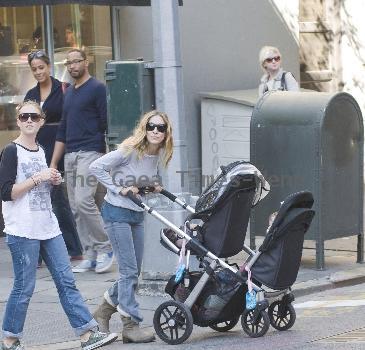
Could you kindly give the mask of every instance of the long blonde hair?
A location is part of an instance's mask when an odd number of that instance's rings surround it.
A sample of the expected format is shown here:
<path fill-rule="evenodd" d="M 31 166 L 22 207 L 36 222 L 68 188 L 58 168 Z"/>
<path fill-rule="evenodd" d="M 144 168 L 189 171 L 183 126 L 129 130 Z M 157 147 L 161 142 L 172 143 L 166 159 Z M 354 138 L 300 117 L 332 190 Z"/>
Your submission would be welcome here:
<path fill-rule="evenodd" d="M 141 118 L 134 130 L 132 135 L 126 139 L 120 144 L 118 148 L 122 151 L 125 156 L 127 156 L 135 150 L 139 159 L 146 153 L 148 144 L 147 137 L 146 138 L 147 133 L 146 126 L 150 119 L 155 116 L 160 116 L 163 120 L 167 126 L 164 139 L 160 146 L 159 156 L 162 162 L 162 164 L 165 168 L 167 166 L 172 157 L 173 151 L 173 146 L 172 127 L 168 117 L 165 113 L 156 110 L 152 110 L 144 114 Z"/>

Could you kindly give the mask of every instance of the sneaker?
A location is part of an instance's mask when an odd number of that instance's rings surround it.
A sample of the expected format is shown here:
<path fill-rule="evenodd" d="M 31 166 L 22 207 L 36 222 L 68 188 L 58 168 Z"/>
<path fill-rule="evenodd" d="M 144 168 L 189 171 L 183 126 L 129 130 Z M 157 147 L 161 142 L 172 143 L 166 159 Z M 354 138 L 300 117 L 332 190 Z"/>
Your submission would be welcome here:
<path fill-rule="evenodd" d="M 75 273 L 80 273 L 84 272 L 91 271 L 95 270 L 96 265 L 96 261 L 87 260 L 83 260 L 81 263 L 71 269 Z"/>
<path fill-rule="evenodd" d="M 96 265 L 95 272 L 98 273 L 102 273 L 110 271 L 113 263 L 113 252 L 109 252 L 111 253 L 105 253 L 98 255 Z"/>
<path fill-rule="evenodd" d="M 1 349 L 2 350 L 25 350 L 25 348 L 21 345 L 19 340 L 18 340 L 9 347 L 6 346 L 2 341 L 1 346 L 0 350 Z"/>
<path fill-rule="evenodd" d="M 94 331 L 96 332 L 91 332 L 91 334 L 89 338 L 86 342 L 81 342 L 81 348 L 84 350 L 92 350 L 111 343 L 115 341 L 118 337 L 118 335 L 114 333 L 103 333 L 99 331 Z"/>

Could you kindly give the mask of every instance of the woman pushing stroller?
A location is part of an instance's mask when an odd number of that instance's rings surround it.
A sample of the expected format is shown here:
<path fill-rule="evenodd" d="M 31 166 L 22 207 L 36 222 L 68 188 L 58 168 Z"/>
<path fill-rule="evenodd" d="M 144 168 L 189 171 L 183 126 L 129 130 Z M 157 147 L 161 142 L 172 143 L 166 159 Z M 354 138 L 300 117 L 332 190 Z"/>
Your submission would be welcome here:
<path fill-rule="evenodd" d="M 154 334 L 139 328 L 139 323 L 143 320 L 135 296 L 135 292 L 142 263 L 144 244 L 144 211 L 130 200 L 127 195 L 129 191 L 138 194 L 141 187 L 150 188 L 154 193 L 162 190 L 159 179 L 158 168 L 167 166 L 172 156 L 173 148 L 172 127 L 166 114 L 154 110 L 144 114 L 135 129 L 132 136 L 123 141 L 117 150 L 111 152 L 94 161 L 90 166 L 90 170 L 107 189 L 107 193 L 101 211 L 106 230 L 118 262 L 119 270 L 119 278 L 104 294 L 103 300 L 93 315 L 103 330 L 109 329 L 109 321 L 113 313 L 118 312 L 121 316 L 123 327 L 122 336 L 124 342 L 132 342 L 137 343 L 154 341 Z"/>

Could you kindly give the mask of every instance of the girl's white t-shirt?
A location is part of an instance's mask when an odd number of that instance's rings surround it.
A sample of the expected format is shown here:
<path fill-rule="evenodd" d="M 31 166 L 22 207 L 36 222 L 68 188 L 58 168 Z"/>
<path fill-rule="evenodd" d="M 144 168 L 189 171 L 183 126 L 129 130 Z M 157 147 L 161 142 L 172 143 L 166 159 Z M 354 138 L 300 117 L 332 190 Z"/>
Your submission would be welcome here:
<path fill-rule="evenodd" d="M 7 234 L 31 239 L 44 240 L 52 238 L 61 234 L 58 222 L 52 210 L 50 192 L 52 185 L 48 182 L 41 182 L 41 184 L 33 188 L 15 200 L 9 201 L 2 201 L 2 211 L 5 225 L 4 232 Z M 29 150 L 16 143 L 17 153 L 17 174 L 15 183 L 21 183 L 36 173 L 48 167 L 47 166 L 44 150 L 39 146 L 37 151 Z"/>

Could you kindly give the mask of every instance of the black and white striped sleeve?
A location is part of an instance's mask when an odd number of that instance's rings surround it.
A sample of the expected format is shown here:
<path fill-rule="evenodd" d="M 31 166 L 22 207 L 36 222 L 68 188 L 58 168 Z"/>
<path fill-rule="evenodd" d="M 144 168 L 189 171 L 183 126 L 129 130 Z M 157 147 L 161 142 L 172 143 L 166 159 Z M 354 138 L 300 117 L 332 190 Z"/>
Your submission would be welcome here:
<path fill-rule="evenodd" d="M 2 201 L 12 201 L 11 195 L 13 186 L 15 183 L 17 175 L 17 149 L 15 144 L 11 143 L 6 146 L 2 151 L 0 157 L 0 192 Z"/>

